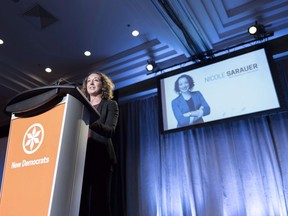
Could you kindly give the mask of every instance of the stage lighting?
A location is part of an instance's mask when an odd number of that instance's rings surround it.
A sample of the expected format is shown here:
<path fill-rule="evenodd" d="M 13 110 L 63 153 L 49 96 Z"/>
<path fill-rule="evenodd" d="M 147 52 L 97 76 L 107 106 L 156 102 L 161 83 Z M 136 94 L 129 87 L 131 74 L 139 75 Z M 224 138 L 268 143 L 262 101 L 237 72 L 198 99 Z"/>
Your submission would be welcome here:
<path fill-rule="evenodd" d="M 256 21 L 255 24 L 249 27 L 248 29 L 248 33 L 253 36 L 255 36 L 253 37 L 257 39 L 261 39 L 271 36 L 273 36 L 274 32 L 266 32 L 264 25 L 260 24 L 259 25 Z"/>
<path fill-rule="evenodd" d="M 149 60 L 148 62 L 147 60 L 146 70 L 150 72 L 156 70 L 157 65 L 156 65 L 155 61 L 151 60 Z"/>
<path fill-rule="evenodd" d="M 264 26 L 260 24 L 259 25 L 256 21 L 256 23 L 248 28 L 248 31 L 250 35 L 256 35 L 263 34 L 265 31 Z"/>

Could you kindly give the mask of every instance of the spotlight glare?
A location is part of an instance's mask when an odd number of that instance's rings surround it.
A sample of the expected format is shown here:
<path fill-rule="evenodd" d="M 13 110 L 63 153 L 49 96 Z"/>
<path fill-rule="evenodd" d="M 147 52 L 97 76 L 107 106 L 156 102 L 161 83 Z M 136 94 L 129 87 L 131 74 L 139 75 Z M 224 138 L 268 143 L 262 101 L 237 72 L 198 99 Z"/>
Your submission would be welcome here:
<path fill-rule="evenodd" d="M 151 71 L 153 71 L 154 68 L 152 64 L 147 64 L 146 69 L 146 70 Z"/>
<path fill-rule="evenodd" d="M 85 51 L 84 54 L 86 56 L 90 56 L 91 54 L 91 52 L 89 51 Z"/>
<path fill-rule="evenodd" d="M 248 30 L 249 34 L 254 35 L 255 35 L 257 31 L 257 27 L 255 26 L 251 26 L 251 28 L 250 26 Z"/>
<path fill-rule="evenodd" d="M 274 32 L 273 31 L 267 32 L 264 25 L 257 23 L 257 20 L 254 25 L 250 26 L 248 29 L 248 33 L 253 36 L 254 36 L 254 38 L 261 40 L 267 37 L 273 36 L 274 34 Z"/>
<path fill-rule="evenodd" d="M 0 45 L 4 44 L 4 42 L 1 38 L 0 41 Z"/>
<path fill-rule="evenodd" d="M 149 60 L 147 61 L 146 70 L 150 72 L 154 72 L 159 69 L 157 65 L 154 60 Z"/>
<path fill-rule="evenodd" d="M 132 30 L 132 34 L 135 38 L 136 37 L 139 35 L 139 31 L 138 30 L 134 30 L 133 32 Z"/>
<path fill-rule="evenodd" d="M 52 72 L 52 69 L 51 68 L 47 68 L 44 70 L 48 73 Z"/>

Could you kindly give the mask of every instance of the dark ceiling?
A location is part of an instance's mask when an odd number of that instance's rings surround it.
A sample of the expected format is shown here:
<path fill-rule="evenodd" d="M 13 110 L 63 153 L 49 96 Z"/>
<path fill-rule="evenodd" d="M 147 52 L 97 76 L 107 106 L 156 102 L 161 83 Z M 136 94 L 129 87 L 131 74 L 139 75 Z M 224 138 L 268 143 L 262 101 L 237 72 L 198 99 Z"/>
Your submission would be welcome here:
<path fill-rule="evenodd" d="M 85 75 L 92 71 L 98 70 L 102 71 L 112 78 L 118 90 L 153 77 L 155 74 L 148 75 L 145 66 L 148 60 L 152 59 L 165 68 L 189 61 L 194 55 L 211 50 L 215 51 L 225 49 L 254 38 L 247 33 L 247 28 L 256 22 L 264 24 L 267 31 L 273 31 L 275 35 L 268 40 L 272 40 L 288 35 L 288 0 L 233 0 L 178 0 L 82 0 L 40 0 L 36 1 L 26 0 L 1 0 L 0 5 L 0 37 L 4 42 L 0 47 L 0 109 L 4 108 L 6 103 L 14 96 L 26 90 L 42 86 L 53 85 L 61 79 L 66 81 L 80 83 Z M 0 114 L 0 126 L 7 123 L 10 117 Z M 134 37 L 130 34 L 135 28 L 141 32 L 138 37 Z M 82 54 L 89 49 L 93 55 L 87 57 Z M 47 67 L 51 67 L 53 72 L 47 73 L 43 70 Z"/>

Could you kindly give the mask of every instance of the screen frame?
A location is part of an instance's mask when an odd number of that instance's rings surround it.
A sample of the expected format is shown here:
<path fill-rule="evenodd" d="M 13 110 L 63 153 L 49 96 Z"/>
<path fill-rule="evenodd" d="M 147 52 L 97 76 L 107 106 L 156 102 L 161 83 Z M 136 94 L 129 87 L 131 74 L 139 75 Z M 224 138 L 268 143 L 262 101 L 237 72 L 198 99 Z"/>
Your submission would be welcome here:
<path fill-rule="evenodd" d="M 217 57 L 210 59 L 205 62 L 200 62 L 190 65 L 186 67 L 176 69 L 172 71 L 162 74 L 157 77 L 157 85 L 159 108 L 159 115 L 160 133 L 167 133 L 174 132 L 201 127 L 215 125 L 213 124 L 225 123 L 244 119 L 257 117 L 287 110 L 287 104 L 285 101 L 283 93 L 283 87 L 281 84 L 280 75 L 276 67 L 274 59 L 268 43 L 262 43 L 256 45 L 237 50 L 226 54 L 217 56 Z M 269 66 L 273 84 L 275 89 L 279 104 L 279 107 L 240 115 L 210 121 L 198 124 L 194 124 L 185 126 L 168 129 L 165 130 L 164 126 L 163 109 L 163 100 L 162 95 L 161 80 L 170 77 L 186 73 L 197 69 L 223 61 L 255 51 L 259 50 L 264 49 L 265 54 L 267 59 L 268 66 Z"/>

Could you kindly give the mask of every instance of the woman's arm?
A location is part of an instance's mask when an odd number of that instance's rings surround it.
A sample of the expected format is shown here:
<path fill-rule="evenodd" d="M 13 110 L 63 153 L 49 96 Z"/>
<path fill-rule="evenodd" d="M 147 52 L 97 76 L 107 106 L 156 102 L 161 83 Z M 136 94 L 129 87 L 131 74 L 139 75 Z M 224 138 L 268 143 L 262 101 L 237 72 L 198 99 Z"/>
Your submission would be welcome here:
<path fill-rule="evenodd" d="M 119 111 L 118 105 L 116 101 L 111 100 L 107 106 L 107 112 L 105 113 L 106 115 L 104 122 L 101 122 L 101 116 L 100 119 L 90 125 L 90 129 L 99 134 L 107 138 L 111 138 L 114 135 L 116 127 L 118 121 Z"/>
<path fill-rule="evenodd" d="M 178 123 L 178 125 L 184 126 L 185 125 L 189 125 L 190 121 L 190 115 L 189 113 L 191 112 L 187 112 L 183 113 L 181 110 L 179 103 L 179 101 L 175 100 L 173 100 L 172 103 L 172 109 L 175 117 Z"/>

